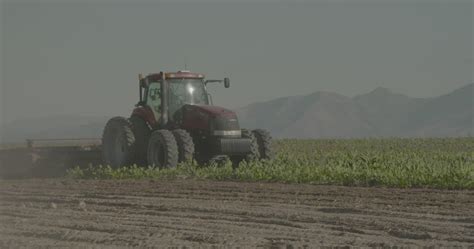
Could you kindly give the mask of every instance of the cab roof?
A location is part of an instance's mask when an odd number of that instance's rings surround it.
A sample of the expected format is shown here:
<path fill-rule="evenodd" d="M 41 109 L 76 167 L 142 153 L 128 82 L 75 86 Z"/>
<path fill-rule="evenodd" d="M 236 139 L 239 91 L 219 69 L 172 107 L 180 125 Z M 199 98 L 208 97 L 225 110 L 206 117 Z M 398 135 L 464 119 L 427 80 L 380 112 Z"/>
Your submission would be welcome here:
<path fill-rule="evenodd" d="M 205 76 L 203 74 L 190 72 L 191 71 L 180 70 L 182 71 L 172 72 L 165 72 L 165 75 L 166 79 L 183 79 L 181 78 L 190 79 L 203 79 Z M 163 78 L 162 77 L 161 73 L 154 73 L 146 76 L 146 78 L 150 81 L 159 81 Z"/>

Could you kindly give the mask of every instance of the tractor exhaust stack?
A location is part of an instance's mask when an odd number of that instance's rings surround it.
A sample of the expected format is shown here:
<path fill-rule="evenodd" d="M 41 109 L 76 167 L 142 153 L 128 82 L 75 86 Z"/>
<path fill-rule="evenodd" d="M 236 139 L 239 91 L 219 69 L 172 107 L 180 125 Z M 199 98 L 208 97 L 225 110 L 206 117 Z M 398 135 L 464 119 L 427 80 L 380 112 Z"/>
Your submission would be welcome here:
<path fill-rule="evenodd" d="M 165 128 L 168 123 L 168 84 L 166 78 L 166 76 L 164 72 L 160 72 L 161 76 L 161 87 L 162 91 L 161 108 L 161 127 L 164 128 Z"/>

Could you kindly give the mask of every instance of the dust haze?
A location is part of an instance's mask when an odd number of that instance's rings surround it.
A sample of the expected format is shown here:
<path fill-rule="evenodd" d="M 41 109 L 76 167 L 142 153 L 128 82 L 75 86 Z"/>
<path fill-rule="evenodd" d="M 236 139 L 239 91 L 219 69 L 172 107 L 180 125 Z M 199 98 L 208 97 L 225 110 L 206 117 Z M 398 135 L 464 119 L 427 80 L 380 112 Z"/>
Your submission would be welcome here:
<path fill-rule="evenodd" d="M 37 2 L 23 1 L 3 1 L 1 19 L 2 62 L 1 93 L 1 126 L 24 120 L 62 116 L 106 117 L 118 115 L 128 116 L 137 100 L 137 74 L 183 69 L 186 63 L 188 69 L 206 74 L 210 78 L 230 77 L 232 82 L 230 90 L 215 86 L 210 89 L 216 104 L 236 110 L 256 102 L 269 101 L 276 98 L 325 91 L 351 96 L 367 93 L 378 87 L 384 87 L 412 97 L 432 97 L 448 93 L 473 82 L 473 18 L 471 1 L 350 1 L 258 3 L 238 2 L 214 3 L 206 2 L 196 3 L 104 2 L 98 3 L 75 1 L 61 3 L 50 1 Z"/>

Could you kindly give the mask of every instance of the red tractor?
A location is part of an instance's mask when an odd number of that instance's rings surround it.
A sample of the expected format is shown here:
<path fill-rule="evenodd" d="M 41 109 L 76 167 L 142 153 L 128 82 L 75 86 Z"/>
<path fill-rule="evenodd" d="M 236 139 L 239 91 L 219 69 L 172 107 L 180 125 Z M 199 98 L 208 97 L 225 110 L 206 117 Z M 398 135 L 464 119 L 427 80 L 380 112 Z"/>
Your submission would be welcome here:
<path fill-rule="evenodd" d="M 145 77 L 139 76 L 139 95 L 140 99 L 132 113 L 130 118 L 114 117 L 107 122 L 103 134 L 102 140 L 103 158 L 105 163 L 113 167 L 117 167 L 135 164 L 162 167 L 175 167 L 178 163 L 195 159 L 200 164 L 205 164 L 214 161 L 228 158 L 236 165 L 243 160 L 251 160 L 268 159 L 272 158 L 271 137 L 267 131 L 260 129 L 251 131 L 240 128 L 235 112 L 224 108 L 212 105 L 212 99 L 206 88 L 207 83 L 223 83 L 227 89 L 231 84 L 228 78 L 221 80 L 205 80 L 204 75 L 187 71 L 177 71 L 179 72 L 151 74 Z"/>

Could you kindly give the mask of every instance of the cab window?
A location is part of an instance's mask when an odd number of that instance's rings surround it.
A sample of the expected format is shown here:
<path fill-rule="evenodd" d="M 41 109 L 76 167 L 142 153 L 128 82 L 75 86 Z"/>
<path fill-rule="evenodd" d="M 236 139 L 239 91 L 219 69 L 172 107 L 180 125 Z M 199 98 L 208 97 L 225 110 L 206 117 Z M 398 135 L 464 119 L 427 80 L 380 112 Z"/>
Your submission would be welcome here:
<path fill-rule="evenodd" d="M 160 83 L 156 82 L 150 83 L 150 84 L 148 88 L 147 99 L 147 104 L 153 111 L 155 115 L 155 119 L 158 120 L 160 116 L 161 110 L 160 111 L 161 105 L 161 88 Z"/>

